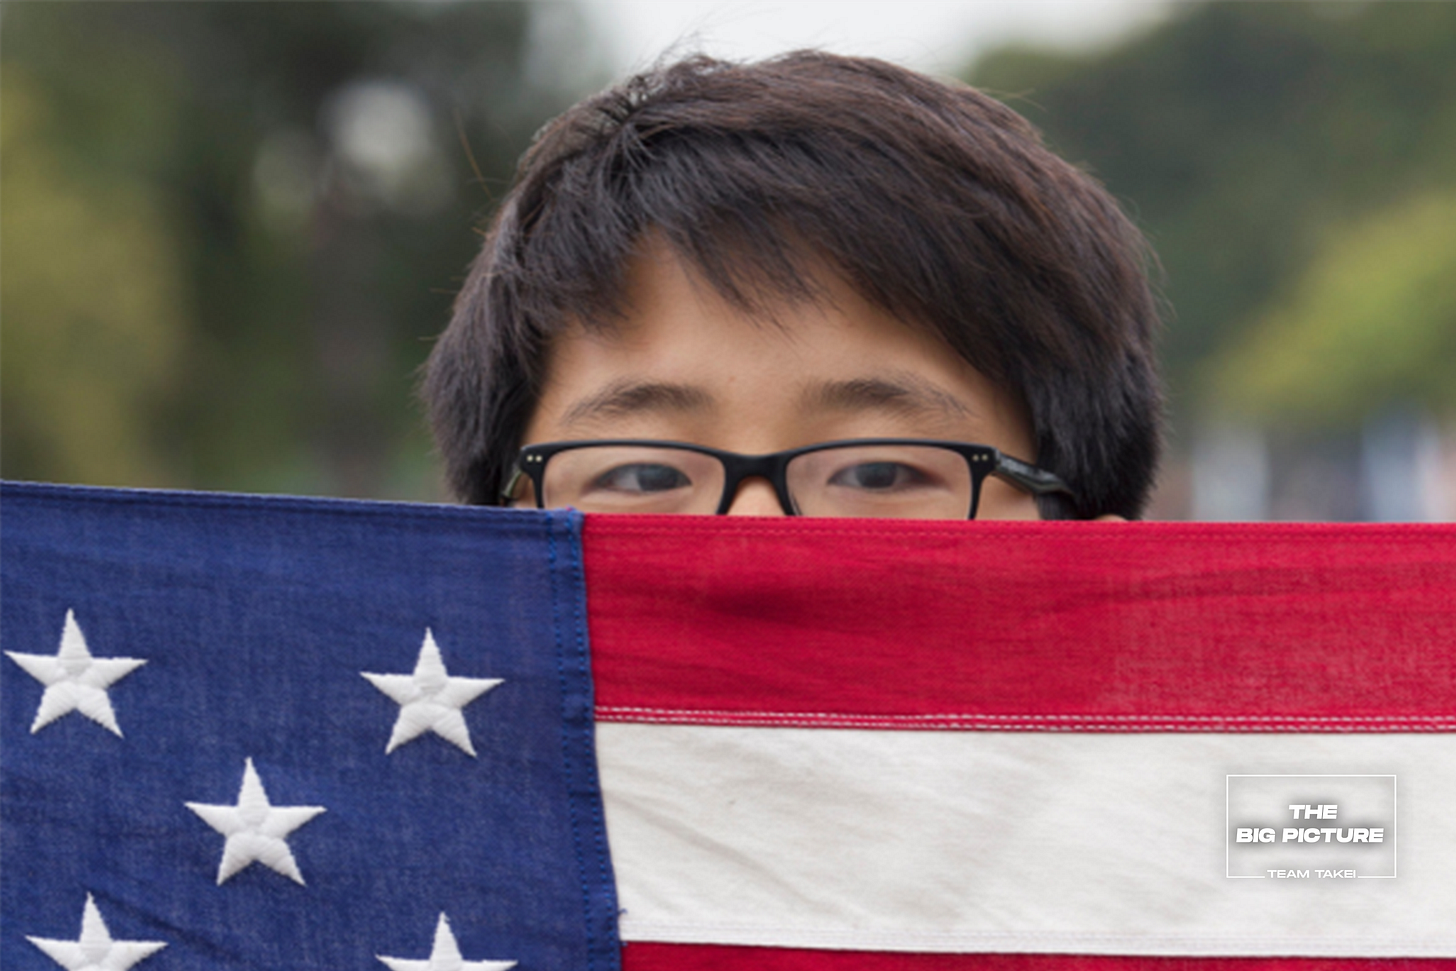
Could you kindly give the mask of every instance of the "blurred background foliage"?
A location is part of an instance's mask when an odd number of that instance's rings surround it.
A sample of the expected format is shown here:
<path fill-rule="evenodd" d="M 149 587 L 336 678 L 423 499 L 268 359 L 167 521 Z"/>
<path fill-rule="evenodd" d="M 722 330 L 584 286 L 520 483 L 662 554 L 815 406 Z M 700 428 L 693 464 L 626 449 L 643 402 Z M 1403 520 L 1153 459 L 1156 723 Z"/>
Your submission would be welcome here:
<path fill-rule="evenodd" d="M 1144 227 L 1161 260 L 1170 315 L 1163 356 L 1172 393 L 1173 451 L 1156 512 L 1197 518 L 1456 519 L 1456 148 L 1456 3 L 1215 3 L 1181 6 L 1157 28 L 1108 50 L 1077 54 L 1009 47 L 980 58 L 965 78 L 997 94 L 1039 125 L 1054 148 L 1101 178 Z"/>
<path fill-rule="evenodd" d="M 534 129 L 569 102 L 610 80 L 577 9 L 566 3 L 251 3 L 9 2 L 0 14 L 0 385 L 4 395 L 0 469 L 10 478 L 427 499 L 443 498 L 411 386 L 492 211 Z M 1455 518 L 1456 359 L 1456 3 L 1186 3 L 1145 33 L 1094 52 L 1006 47 L 981 56 L 962 75 L 1032 118 L 1057 150 L 1101 178 L 1147 231 L 1161 259 L 1170 314 L 1164 352 L 1173 399 L 1173 456 L 1158 505 L 1159 515 L 1261 518 Z"/>
<path fill-rule="evenodd" d="M 1357 426 L 1364 417 L 1397 403 L 1421 404 L 1439 413 L 1456 413 L 1456 192 L 1427 193 L 1385 208 L 1330 236 L 1281 297 L 1259 312 L 1250 333 L 1209 363 L 1207 395 L 1256 418 L 1308 425 Z"/>
<path fill-rule="evenodd" d="M 571 9 L 557 5 L 545 22 L 524 4 L 9 2 L 0 29 L 3 166 L 0 170 L 0 385 L 3 389 L 3 470 L 7 476 L 93 483 L 426 498 L 438 495 L 428 442 L 411 395 L 415 374 L 479 243 L 477 234 L 535 128 L 599 78 L 571 61 Z"/>
<path fill-rule="evenodd" d="M 1211 396 L 1269 419 L 1340 423 L 1358 419 L 1354 401 L 1313 374 L 1314 358 L 1296 365 L 1288 358 L 1328 355 L 1388 341 L 1411 349 L 1444 343 L 1445 357 L 1381 352 L 1390 370 L 1380 387 L 1362 379 L 1359 400 L 1368 409 L 1418 388 L 1449 406 L 1451 397 L 1439 387 L 1456 379 L 1451 336 L 1456 317 L 1414 294 L 1441 263 L 1456 280 L 1456 247 L 1440 224 L 1441 195 L 1456 189 L 1456 3 L 1238 3 L 1184 8 L 1160 29 L 1111 51 L 1074 57 L 1036 50 L 1003 49 L 980 60 L 966 79 L 998 94 L 1040 126 L 1056 149 L 1098 175 L 1125 202 L 1148 232 L 1167 272 L 1164 291 L 1175 311 L 1163 352 L 1183 410 L 1205 406 Z M 1373 284 L 1382 295 L 1364 294 L 1363 303 L 1391 298 L 1400 302 L 1355 324 L 1356 308 L 1346 308 L 1334 336 L 1319 321 L 1330 305 Z M 1338 299 L 1324 288 L 1339 283 L 1347 269 L 1362 273 Z"/>

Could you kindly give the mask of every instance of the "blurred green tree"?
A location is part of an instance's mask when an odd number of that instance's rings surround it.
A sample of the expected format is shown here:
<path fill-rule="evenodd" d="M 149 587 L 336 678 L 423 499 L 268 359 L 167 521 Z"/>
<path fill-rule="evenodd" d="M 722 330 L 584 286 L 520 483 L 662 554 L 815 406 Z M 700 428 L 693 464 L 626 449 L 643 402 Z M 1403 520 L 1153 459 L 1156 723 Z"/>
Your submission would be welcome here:
<path fill-rule="evenodd" d="M 1409 200 L 1336 233 L 1283 299 L 1271 306 L 1247 330 L 1246 339 L 1212 361 L 1207 369 L 1211 395 L 1231 412 L 1276 427 L 1358 427 L 1363 417 L 1401 406 L 1421 405 L 1434 414 L 1456 413 L 1456 191 Z"/>
<path fill-rule="evenodd" d="M 1180 413 L 1221 404 L 1191 400 L 1196 387 L 1233 394 L 1231 382 L 1197 379 L 1202 362 L 1245 340 L 1258 342 L 1248 329 L 1276 326 L 1270 305 L 1312 298 L 1288 296 L 1293 288 L 1315 286 L 1307 268 L 1323 255 L 1327 240 L 1338 228 L 1456 185 L 1456 4 L 1386 2 L 1267 4 L 1219 3 L 1174 7 L 1169 21 L 1111 49 L 1078 55 L 1013 47 L 983 57 L 968 73 L 969 80 L 996 93 L 1041 126 L 1054 148 L 1093 171 L 1123 200 L 1152 239 L 1166 273 L 1165 293 L 1174 308 L 1164 352 Z"/>
<path fill-rule="evenodd" d="M 413 379 L 480 239 L 473 229 L 484 221 L 536 125 L 597 80 L 575 8 L 561 4 L 328 2 L 191 4 L 148 2 L 12 2 L 5 3 L 0 44 L 4 161 L 0 174 L 4 259 L 0 269 L 4 405 L 3 465 L 6 476 L 129 485 L 143 484 L 424 498 L 436 493 L 428 443 L 411 398 Z"/>
<path fill-rule="evenodd" d="M 19 66 L 7 65 L 2 73 L 5 101 L 0 121 L 0 167 L 4 173 L 3 219 L 0 223 L 0 250 L 4 255 L 3 405 L 6 470 L 43 470 L 47 477 L 65 481 L 96 480 L 145 485 L 173 485 L 155 429 L 169 393 L 177 388 L 185 322 L 180 314 L 181 261 L 164 207 L 152 187 L 136 179 L 87 180 L 54 151 L 42 132 L 54 122 L 43 94 Z"/>

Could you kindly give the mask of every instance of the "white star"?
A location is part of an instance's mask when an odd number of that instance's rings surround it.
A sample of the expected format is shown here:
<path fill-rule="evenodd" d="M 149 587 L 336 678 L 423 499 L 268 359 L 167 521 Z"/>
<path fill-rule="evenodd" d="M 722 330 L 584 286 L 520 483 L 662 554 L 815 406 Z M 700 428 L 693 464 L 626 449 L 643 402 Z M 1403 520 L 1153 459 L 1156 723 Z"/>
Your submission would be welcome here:
<path fill-rule="evenodd" d="M 516 966 L 517 961 L 495 961 L 491 960 L 473 961 L 464 960 L 445 914 L 441 913 L 438 921 L 431 953 L 427 960 L 406 959 L 376 955 L 377 959 L 394 971 L 505 971 Z"/>
<path fill-rule="evenodd" d="M 431 731 L 457 746 L 472 757 L 476 755 L 462 711 L 463 707 L 501 683 L 503 679 L 456 677 L 449 676 L 431 631 L 427 628 L 414 671 L 411 675 L 361 673 L 370 683 L 399 704 L 401 708 L 386 748 L 386 754 L 427 732 Z"/>
<path fill-rule="evenodd" d="M 84 636 L 74 617 L 73 610 L 68 609 L 58 652 L 55 656 L 25 654 L 9 651 L 4 652 L 29 674 L 44 685 L 45 689 L 31 729 L 33 733 L 69 712 L 77 711 L 118 735 L 122 735 L 106 690 L 111 685 L 145 663 L 145 660 L 128 658 L 94 658 L 90 653 Z"/>
<path fill-rule="evenodd" d="M 77 941 L 47 939 L 27 936 L 29 941 L 68 971 L 124 971 L 166 946 L 165 942 L 114 941 L 89 892 L 83 911 L 80 935 Z"/>
<path fill-rule="evenodd" d="M 217 878 L 218 886 L 253 862 L 260 862 L 303 886 L 305 882 L 284 838 L 326 809 L 318 806 L 271 806 L 251 758 L 247 758 L 237 804 L 233 806 L 190 803 L 184 804 L 226 838 Z"/>

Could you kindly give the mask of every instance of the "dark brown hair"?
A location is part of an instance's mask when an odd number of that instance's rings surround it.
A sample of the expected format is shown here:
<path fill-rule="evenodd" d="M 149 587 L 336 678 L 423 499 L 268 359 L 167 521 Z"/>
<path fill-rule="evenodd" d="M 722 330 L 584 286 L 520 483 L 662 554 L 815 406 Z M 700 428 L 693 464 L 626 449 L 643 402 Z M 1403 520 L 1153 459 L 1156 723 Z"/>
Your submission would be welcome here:
<path fill-rule="evenodd" d="M 646 232 L 657 232 L 728 299 L 754 313 L 771 314 L 774 300 L 815 299 L 811 261 L 825 260 L 870 301 L 909 323 L 930 328 L 972 365 L 1024 404 L 1038 453 L 1027 458 L 1063 477 L 1078 495 L 1040 500 L 1045 517 L 1137 516 L 1146 502 L 1159 452 L 1162 400 L 1152 347 L 1159 322 L 1146 274 L 1149 257 L 1142 237 L 1100 185 L 1044 148 L 1036 131 L 1015 112 L 966 85 L 945 83 L 878 60 L 801 51 L 759 63 L 733 64 L 698 56 L 652 70 L 578 104 L 547 125 L 524 157 L 426 369 L 423 392 L 451 486 L 467 502 L 493 504 L 539 397 L 547 345 L 570 321 L 608 329 L 621 312 L 625 265 Z"/>

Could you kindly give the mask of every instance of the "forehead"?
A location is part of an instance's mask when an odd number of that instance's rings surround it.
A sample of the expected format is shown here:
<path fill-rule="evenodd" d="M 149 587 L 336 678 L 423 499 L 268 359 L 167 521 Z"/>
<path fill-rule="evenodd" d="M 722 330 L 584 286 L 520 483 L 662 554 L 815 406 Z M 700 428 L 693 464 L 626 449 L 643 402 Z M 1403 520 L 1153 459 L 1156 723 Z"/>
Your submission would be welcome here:
<path fill-rule="evenodd" d="M 603 327 L 575 323 L 554 339 L 547 357 L 546 383 L 526 441 L 633 435 L 716 439 L 699 441 L 725 448 L 765 451 L 808 443 L 814 436 L 854 432 L 854 422 L 836 422 L 858 412 L 862 433 L 973 439 L 1027 454 L 1022 440 L 986 441 L 986 425 L 1020 421 L 1018 410 L 984 377 L 927 328 L 906 324 L 864 298 L 838 274 L 821 265 L 809 265 L 807 298 L 765 300 L 753 312 L 728 299 L 667 246 L 654 240 L 641 248 L 626 268 L 623 313 Z"/>
<path fill-rule="evenodd" d="M 649 237 L 624 267 L 623 314 L 606 321 L 574 322 L 551 344 L 547 370 L 571 369 L 577 373 L 669 369 L 710 382 L 740 380 L 748 372 L 757 375 L 778 374 L 786 384 L 798 384 L 834 371 L 861 371 L 877 362 L 892 370 L 897 362 L 914 363 L 916 372 L 953 372 L 957 377 L 974 370 L 927 328 L 904 322 L 867 300 L 825 261 L 807 258 L 797 273 L 806 286 L 805 295 L 749 292 L 751 307 L 724 294 L 660 238 Z"/>

